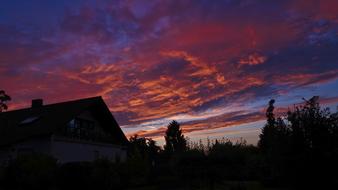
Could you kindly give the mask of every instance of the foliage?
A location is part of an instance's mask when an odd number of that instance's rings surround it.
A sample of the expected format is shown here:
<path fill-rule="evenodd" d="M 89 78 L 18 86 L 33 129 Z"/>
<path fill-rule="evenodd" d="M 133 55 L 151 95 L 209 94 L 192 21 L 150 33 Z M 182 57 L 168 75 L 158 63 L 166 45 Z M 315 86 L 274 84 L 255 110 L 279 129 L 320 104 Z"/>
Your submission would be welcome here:
<path fill-rule="evenodd" d="M 129 150 L 128 152 L 130 157 L 137 155 L 148 161 L 152 164 L 155 162 L 161 149 L 157 144 L 156 146 L 156 141 L 150 138 L 140 138 L 136 135 L 132 136 L 131 136 L 129 140 L 130 144 L 129 145 Z"/>
<path fill-rule="evenodd" d="M 337 157 L 338 144 L 337 143 L 337 133 L 338 129 L 337 120 L 337 113 L 331 114 L 328 108 L 321 109 L 318 102 L 319 98 L 315 96 L 309 100 L 305 100 L 304 104 L 295 106 L 293 110 L 288 110 L 286 119 L 279 118 L 275 121 L 273 113 L 273 101 L 269 101 L 269 106 L 267 110 L 267 123 L 262 130 L 260 137 L 259 146 L 263 153 L 267 166 L 267 173 L 264 175 L 274 181 L 280 181 L 277 183 L 285 183 L 286 180 L 290 185 L 309 184 L 309 186 L 318 185 L 322 183 L 329 184 L 333 182 L 338 176 L 334 173 L 334 169 L 337 169 L 337 165 L 334 161 Z"/>
<path fill-rule="evenodd" d="M 7 102 L 11 100 L 11 97 L 10 96 L 6 94 L 4 90 L 0 90 L 0 112 L 2 112 L 8 109 L 8 107 L 6 103 Z"/>
<path fill-rule="evenodd" d="M 187 148 L 187 142 L 180 128 L 180 124 L 176 121 L 174 119 L 167 127 L 167 129 L 165 135 L 165 142 L 164 149 L 168 154 L 184 152 Z"/>
<path fill-rule="evenodd" d="M 59 189 L 103 189 L 101 190 L 110 189 L 124 189 L 125 185 L 124 184 L 125 180 L 126 180 L 122 174 L 122 169 L 120 165 L 109 160 L 100 159 L 93 162 L 66 163 L 60 166 L 57 171 L 55 181 L 56 187 Z"/>
<path fill-rule="evenodd" d="M 261 132 L 258 146 L 249 145 L 242 139 L 236 142 L 232 142 L 225 138 L 213 140 L 207 139 L 207 143 L 200 142 L 189 142 L 183 134 L 179 124 L 175 120 L 169 125 L 165 135 L 166 144 L 163 151 L 151 138 L 141 138 L 136 135 L 131 137 L 128 152 L 127 161 L 114 163 L 108 160 L 97 160 L 93 162 L 69 163 L 58 165 L 54 159 L 44 155 L 31 155 L 13 160 L 4 168 L 0 168 L 0 188 L 15 189 L 120 189 L 146 189 L 150 186 L 155 189 L 248 189 L 251 185 L 261 189 L 262 184 L 266 186 L 292 186 L 299 189 L 308 188 L 324 189 L 328 186 L 338 182 L 338 176 L 335 172 L 338 168 L 338 113 L 331 113 L 329 109 L 320 109 L 317 96 L 309 100 L 305 100 L 304 104 L 300 104 L 291 109 L 281 117 L 276 117 L 274 113 L 274 100 L 270 100 L 266 112 L 267 121 Z"/>
<path fill-rule="evenodd" d="M 3 186 L 12 189 L 33 189 L 31 190 L 46 189 L 53 181 L 54 175 L 57 168 L 57 164 L 55 159 L 49 156 L 41 154 L 33 154 L 29 155 L 19 156 L 16 160 L 12 160 L 4 170 L 3 182 Z"/>
<path fill-rule="evenodd" d="M 258 165 L 259 161 L 258 151 L 257 147 L 251 145 L 247 145 L 245 141 L 241 140 L 235 143 L 228 140 L 222 140 L 220 141 L 216 141 L 211 148 L 208 156 L 211 164 L 210 165 L 214 168 L 214 172 L 221 178 L 240 180 L 257 178 Z"/>
<path fill-rule="evenodd" d="M 161 150 L 159 146 L 157 146 L 155 141 L 150 138 L 140 138 L 136 135 L 132 136 L 129 140 L 130 141 L 128 155 L 128 159 L 126 165 L 126 172 L 127 172 L 129 176 L 133 176 L 131 179 L 133 184 L 143 184 L 147 182 L 149 180 L 150 176 L 149 176 L 151 171 L 157 162 L 160 150 Z"/>

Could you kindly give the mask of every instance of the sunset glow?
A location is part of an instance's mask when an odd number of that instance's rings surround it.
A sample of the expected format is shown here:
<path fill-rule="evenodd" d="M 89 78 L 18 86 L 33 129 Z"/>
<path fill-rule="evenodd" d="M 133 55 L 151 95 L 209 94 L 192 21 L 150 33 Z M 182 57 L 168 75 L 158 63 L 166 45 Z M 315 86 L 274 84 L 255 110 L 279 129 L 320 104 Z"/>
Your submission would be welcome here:
<path fill-rule="evenodd" d="M 264 111 L 270 98 L 276 99 L 276 106 L 281 113 L 306 98 L 318 95 L 322 104 L 335 110 L 338 102 L 338 0 L 279 0 L 273 1 L 251 0 L 222 0 L 218 1 L 202 0 L 128 0 L 124 1 L 84 0 L 60 0 L 56 1 L 34 0 L 29 1 L 5 0 L 0 2 L 0 88 L 6 91 L 13 99 L 8 105 L 9 111 L 30 106 L 31 99 L 42 98 L 46 104 L 95 96 L 102 96 L 126 135 L 138 134 L 142 136 L 155 138 L 161 143 L 165 127 L 173 120 L 180 122 L 186 136 L 193 140 L 208 138 L 221 138 L 237 139 L 242 137 L 250 143 L 256 144 L 265 116 Z"/>

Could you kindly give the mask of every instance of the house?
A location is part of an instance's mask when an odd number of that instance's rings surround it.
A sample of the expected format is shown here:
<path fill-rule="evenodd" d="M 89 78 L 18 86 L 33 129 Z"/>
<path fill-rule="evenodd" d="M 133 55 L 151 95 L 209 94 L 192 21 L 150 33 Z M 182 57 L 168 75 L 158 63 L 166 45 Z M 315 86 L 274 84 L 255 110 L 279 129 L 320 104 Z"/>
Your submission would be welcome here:
<path fill-rule="evenodd" d="M 30 108 L 11 111 L 0 113 L 0 162 L 8 160 L 24 154 L 41 153 L 50 155 L 57 159 L 60 163 L 84 161 L 92 161 L 99 158 L 104 158 L 114 160 L 118 159 L 123 160 L 126 158 L 126 147 L 129 142 L 101 97 L 83 99 L 47 105 L 43 105 L 42 99 L 33 100 Z"/>

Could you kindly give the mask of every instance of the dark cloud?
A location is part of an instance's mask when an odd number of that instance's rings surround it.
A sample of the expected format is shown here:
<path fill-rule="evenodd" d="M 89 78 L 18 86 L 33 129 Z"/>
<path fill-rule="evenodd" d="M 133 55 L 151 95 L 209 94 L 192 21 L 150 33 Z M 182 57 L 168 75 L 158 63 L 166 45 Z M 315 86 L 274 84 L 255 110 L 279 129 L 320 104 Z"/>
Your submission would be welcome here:
<path fill-rule="evenodd" d="M 90 96 L 102 95 L 119 122 L 127 128 L 138 130 L 140 126 L 159 127 L 151 122 L 173 118 L 180 115 L 186 115 L 184 122 L 187 132 L 237 125 L 262 119 L 262 114 L 258 112 L 247 113 L 243 110 L 262 100 L 281 95 L 288 96 L 290 92 L 321 85 L 337 79 L 338 57 L 336 52 L 338 48 L 338 16 L 337 3 L 329 0 L 319 1 L 315 0 L 279 1 L 255 0 L 193 1 L 180 1 L 163 0 L 159 1 L 117 1 L 113 3 L 102 1 L 92 1 L 67 3 L 62 1 L 46 3 L 38 7 L 32 18 L 42 17 L 31 23 L 23 18 L 26 13 L 4 11 L 0 16 L 0 81 L 5 81 L 0 86 L 13 96 L 14 108 L 20 108 L 32 98 L 45 97 L 48 103 Z M 231 114 L 218 113 L 219 107 L 235 109 L 237 105 L 244 107 L 241 112 L 232 111 Z M 197 120 L 192 115 L 210 112 L 218 115 Z M 142 129 L 141 134 L 156 135 L 163 133 L 164 128 L 149 131 Z M 47 14 L 53 5 L 57 9 L 51 14 Z M 10 9 L 16 6 L 3 5 Z"/>

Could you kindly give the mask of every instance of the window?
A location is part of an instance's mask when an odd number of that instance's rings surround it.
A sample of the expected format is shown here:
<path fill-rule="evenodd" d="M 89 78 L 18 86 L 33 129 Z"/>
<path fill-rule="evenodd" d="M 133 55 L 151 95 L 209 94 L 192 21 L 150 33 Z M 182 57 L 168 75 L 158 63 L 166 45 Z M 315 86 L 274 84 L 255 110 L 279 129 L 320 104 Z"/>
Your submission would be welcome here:
<path fill-rule="evenodd" d="M 37 116 L 33 116 L 29 117 L 23 120 L 19 123 L 20 126 L 29 124 L 33 123 L 39 119 L 41 117 Z"/>
<path fill-rule="evenodd" d="M 85 139 L 89 139 L 91 138 L 91 134 L 94 129 L 94 122 L 89 120 L 77 118 L 75 118 L 68 123 L 67 128 L 67 136 L 69 136 L 73 138 Z"/>

